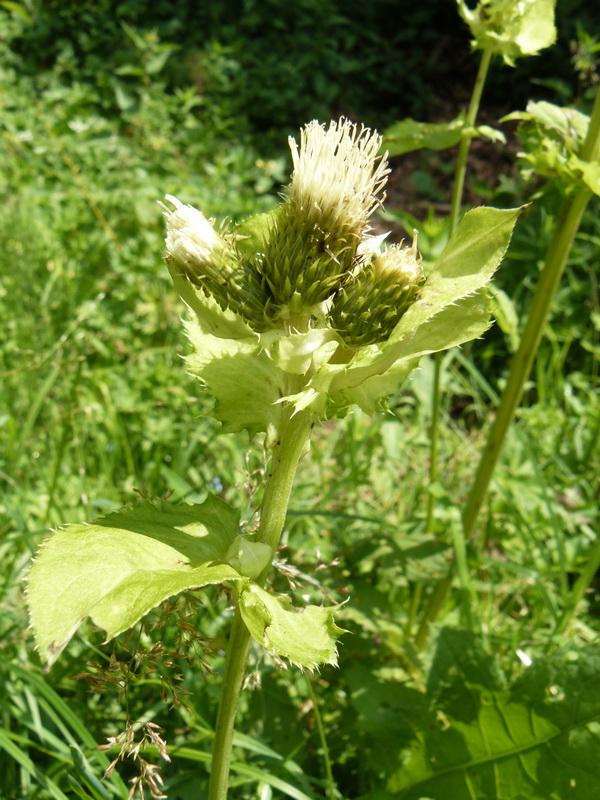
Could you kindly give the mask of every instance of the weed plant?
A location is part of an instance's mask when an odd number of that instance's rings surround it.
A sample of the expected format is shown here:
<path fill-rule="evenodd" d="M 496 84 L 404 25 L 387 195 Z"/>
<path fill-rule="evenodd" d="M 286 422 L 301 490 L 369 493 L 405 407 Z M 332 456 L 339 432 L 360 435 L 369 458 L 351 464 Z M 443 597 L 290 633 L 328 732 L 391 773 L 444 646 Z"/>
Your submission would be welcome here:
<path fill-rule="evenodd" d="M 495 283 L 510 300 L 495 311 L 499 324 L 475 343 L 445 353 L 439 362 L 439 480 L 429 483 L 433 359 L 427 358 L 381 414 L 353 413 L 317 427 L 297 479 L 271 586 L 300 605 L 341 603 L 338 623 L 349 631 L 339 645 L 339 667 L 303 674 L 257 646 L 250 652 L 249 689 L 241 694 L 230 783 L 231 797 L 358 798 L 478 797 L 593 798 L 600 782 L 592 758 L 598 714 L 598 586 L 587 570 L 597 537 L 600 418 L 597 401 L 600 303 L 595 268 L 600 250 L 600 232 L 594 207 L 583 217 L 515 423 L 509 431 L 474 540 L 463 540 L 460 514 L 515 352 L 563 196 L 556 181 L 541 193 L 538 178 L 532 206 L 521 218 Z M 167 192 L 202 208 L 206 215 L 239 219 L 274 208 L 272 193 L 288 174 L 283 162 L 257 150 L 244 126 L 229 120 L 225 104 L 198 103 L 196 90 L 164 91 L 161 43 L 131 30 L 131 60 L 140 75 L 119 79 L 129 91 L 105 87 L 106 98 L 120 97 L 113 117 L 86 81 L 64 86 L 77 67 L 63 53 L 48 73 L 30 77 L 5 60 L 2 167 L 3 190 L 0 378 L 0 549 L 2 554 L 0 796 L 8 798 L 126 798 L 131 788 L 174 798 L 206 797 L 231 599 L 211 589 L 184 595 L 107 645 L 88 621 L 49 672 L 43 675 L 27 627 L 21 577 L 49 527 L 92 520 L 141 496 L 200 504 L 209 491 L 244 511 L 243 522 L 252 530 L 265 467 L 263 450 L 243 432 L 220 435 L 206 395 L 186 373 L 180 357 L 190 351 L 181 334 L 181 303 L 156 255 L 163 251 L 163 220 L 155 199 Z M 540 761 L 506 789 L 494 784 L 484 764 L 503 770 L 493 737 L 478 740 L 473 730 L 498 731 L 501 718 L 517 739 L 500 746 Z M 454 583 L 422 654 L 413 643 L 433 586 L 456 564 Z M 440 778 L 420 761 L 422 743 L 437 759 L 458 742 L 468 753 Z M 101 779 L 131 734 L 145 746 Z M 486 198 L 489 205 L 518 206 L 530 190 L 519 182 L 517 193 Z M 580 586 L 582 595 L 567 629 L 556 633 Z M 427 533 L 427 497 L 435 499 L 435 531 Z M 519 738 L 522 714 L 532 720 L 531 739 Z M 428 229 L 419 220 L 421 248 Z"/>

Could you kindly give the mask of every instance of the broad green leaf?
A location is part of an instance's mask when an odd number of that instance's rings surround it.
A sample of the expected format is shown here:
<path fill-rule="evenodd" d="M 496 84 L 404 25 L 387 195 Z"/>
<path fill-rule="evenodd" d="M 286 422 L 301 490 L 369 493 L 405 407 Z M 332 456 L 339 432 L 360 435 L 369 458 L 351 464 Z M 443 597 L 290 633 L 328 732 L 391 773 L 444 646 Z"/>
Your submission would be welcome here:
<path fill-rule="evenodd" d="M 37 646 L 43 660 L 50 666 L 58 657 L 85 618 L 89 616 L 111 639 L 131 627 L 148 612 L 169 597 L 186 590 L 231 580 L 242 580 L 242 576 L 225 562 L 228 549 L 239 534 L 239 518 L 236 512 L 216 497 L 210 496 L 201 505 L 155 506 L 149 502 L 112 513 L 92 524 L 74 524 L 58 530 L 43 543 L 29 573 L 27 592 L 31 621 Z"/>
<path fill-rule="evenodd" d="M 216 401 L 213 415 L 223 423 L 223 433 L 236 432 L 246 428 L 252 437 L 257 432 L 270 430 L 281 419 L 282 407 L 279 402 L 287 385 L 286 375 L 259 347 L 258 342 L 223 339 L 203 333 L 196 320 L 186 321 L 186 330 L 194 350 L 186 359 L 191 373 L 198 377 L 206 386 Z"/>
<path fill-rule="evenodd" d="M 436 725 L 435 712 L 428 710 L 426 696 L 423 692 L 409 686 L 405 680 L 397 681 L 383 678 L 378 672 L 359 660 L 344 666 L 343 674 L 354 719 L 353 730 L 361 756 L 361 769 L 374 791 L 367 795 L 370 800 L 379 797 L 375 790 L 383 791 L 387 776 L 394 774 L 402 757 L 402 750 L 410 744 L 417 731 Z M 371 635 L 380 639 L 381 632 L 375 628 Z"/>
<path fill-rule="evenodd" d="M 385 131 L 383 141 L 382 150 L 387 151 L 389 156 L 395 156 L 421 149 L 441 150 L 449 148 L 459 143 L 464 133 L 471 138 L 476 137 L 488 138 L 494 141 L 506 141 L 503 133 L 488 126 L 466 127 L 464 113 L 451 121 L 444 123 L 426 123 L 418 122 L 409 118 L 397 122 Z"/>
<path fill-rule="evenodd" d="M 557 0 L 480 0 L 475 8 L 471 8 L 466 0 L 457 0 L 458 9 L 461 16 L 468 25 L 474 38 L 472 45 L 480 49 L 490 49 L 503 57 L 506 63 L 511 64 L 519 57 L 536 54 L 541 50 L 553 44 L 556 38 L 556 30 L 554 24 L 554 11 Z"/>
<path fill-rule="evenodd" d="M 427 691 L 432 705 L 443 717 L 444 722 L 429 726 L 424 715 L 415 715 L 410 744 L 397 752 L 397 766 L 386 787 L 391 796 L 404 800 L 419 800 L 425 797 L 435 800 L 472 800 L 477 797 L 501 800 L 586 800 L 597 795 L 600 784 L 600 761 L 597 756 L 600 743 L 600 647 L 596 645 L 562 650 L 549 657 L 540 657 L 507 689 L 496 660 L 475 644 L 471 635 L 453 632 L 440 637 Z"/>
<path fill-rule="evenodd" d="M 271 652 L 301 667 L 314 669 L 323 664 L 337 664 L 336 640 L 344 631 L 334 623 L 334 614 L 340 606 L 324 607 L 310 605 L 300 610 L 292 608 L 291 599 L 284 595 L 276 596 L 270 594 L 255 584 L 249 584 L 240 595 L 239 605 L 242 617 L 253 638 Z"/>

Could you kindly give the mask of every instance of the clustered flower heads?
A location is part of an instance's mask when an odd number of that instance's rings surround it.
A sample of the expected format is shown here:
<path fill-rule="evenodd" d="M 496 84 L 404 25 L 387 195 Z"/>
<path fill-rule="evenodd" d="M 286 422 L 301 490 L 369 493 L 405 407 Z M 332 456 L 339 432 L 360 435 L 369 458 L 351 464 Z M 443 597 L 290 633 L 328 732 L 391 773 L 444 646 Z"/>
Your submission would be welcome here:
<path fill-rule="evenodd" d="M 167 263 L 217 302 L 221 308 L 241 316 L 252 329 L 261 334 L 273 329 L 304 330 L 325 325 L 336 331 L 342 342 L 352 348 L 385 340 L 415 297 L 423 277 L 416 248 L 394 247 L 382 255 L 369 249 L 369 219 L 380 202 L 380 196 L 389 170 L 385 158 L 380 159 L 381 136 L 342 119 L 325 127 L 313 121 L 301 131 L 300 146 L 290 138 L 294 170 L 282 204 L 274 213 L 258 220 L 257 232 L 243 227 L 231 233 L 218 233 L 202 213 L 167 195 L 175 210 L 167 212 Z"/>
<path fill-rule="evenodd" d="M 300 132 L 300 144 L 290 140 L 294 171 L 279 206 L 271 212 L 252 217 L 236 226 L 217 229 L 201 212 L 167 195 L 171 207 L 163 206 L 167 220 L 166 261 L 176 288 L 193 313 L 186 326 L 194 352 L 187 358 L 188 367 L 207 387 L 216 400 L 213 414 L 224 423 L 224 430 L 275 431 L 284 413 L 309 410 L 316 419 L 342 415 L 355 403 L 370 413 L 407 378 L 423 354 L 439 351 L 479 336 L 489 325 L 489 311 L 483 290 L 504 254 L 519 210 L 476 209 L 466 215 L 425 281 L 416 245 L 382 247 L 384 236 L 371 236 L 369 222 L 380 203 L 389 168 L 380 154 L 382 139 L 376 132 L 341 119 L 325 126 L 313 121 Z"/>

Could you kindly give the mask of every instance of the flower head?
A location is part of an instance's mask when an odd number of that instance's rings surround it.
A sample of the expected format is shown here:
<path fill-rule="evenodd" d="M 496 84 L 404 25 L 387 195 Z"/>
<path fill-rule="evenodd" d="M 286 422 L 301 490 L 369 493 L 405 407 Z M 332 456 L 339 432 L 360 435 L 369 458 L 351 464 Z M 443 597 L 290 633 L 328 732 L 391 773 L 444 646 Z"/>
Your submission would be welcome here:
<path fill-rule="evenodd" d="M 167 229 L 166 246 L 169 257 L 187 268 L 194 267 L 201 269 L 212 262 L 216 254 L 223 249 L 225 243 L 216 231 L 211 223 L 200 211 L 189 205 L 185 205 L 172 195 L 167 195 L 166 199 L 176 208 L 172 211 L 163 205 L 167 222 Z"/>
<path fill-rule="evenodd" d="M 330 320 L 345 343 L 352 349 L 386 340 L 405 313 L 417 298 L 420 285 L 424 277 L 417 251 L 416 238 L 411 248 L 396 245 L 379 254 L 349 277 L 334 298 L 330 311 Z"/>
<path fill-rule="evenodd" d="M 288 194 L 295 204 L 307 214 L 316 208 L 327 219 L 330 227 L 338 225 L 354 230 L 360 237 L 364 232 L 369 218 L 381 201 L 379 195 L 386 181 L 389 170 L 386 159 L 377 160 L 383 138 L 376 132 L 343 119 L 329 123 L 328 128 L 313 120 L 300 131 L 300 148 L 293 138 L 289 138 L 294 170 Z"/>
<path fill-rule="evenodd" d="M 277 213 L 273 234 L 266 245 L 261 268 L 283 317 L 305 313 L 311 314 L 338 289 L 346 274 L 354 268 L 359 246 L 368 228 L 368 219 L 381 201 L 380 194 L 389 171 L 386 161 L 378 157 L 381 141 L 380 134 L 342 119 L 331 123 L 326 127 L 313 120 L 301 130 L 299 147 L 293 137 L 289 140 L 294 168 L 290 184 L 285 191 L 285 201 Z"/>

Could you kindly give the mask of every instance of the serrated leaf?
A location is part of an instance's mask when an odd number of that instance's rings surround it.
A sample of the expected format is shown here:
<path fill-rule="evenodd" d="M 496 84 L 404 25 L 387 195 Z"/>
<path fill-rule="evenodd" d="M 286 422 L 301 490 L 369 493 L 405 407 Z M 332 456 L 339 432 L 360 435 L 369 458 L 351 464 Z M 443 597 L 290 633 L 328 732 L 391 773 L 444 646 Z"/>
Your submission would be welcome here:
<path fill-rule="evenodd" d="M 469 634 L 457 635 L 456 631 L 452 637 L 442 636 L 435 659 L 429 688 L 432 701 L 444 716 L 444 724 L 415 728 L 411 745 L 397 755 L 398 767 L 386 786 L 390 794 L 400 800 L 419 800 L 425 796 L 434 800 L 471 800 L 475 797 L 499 800 L 587 800 L 596 796 L 600 780 L 600 762 L 597 756 L 600 739 L 600 646 L 594 645 L 581 649 L 566 649 L 536 661 L 507 689 L 496 660 L 475 644 Z"/>
<path fill-rule="evenodd" d="M 108 640 L 130 628 L 149 611 L 167 598 L 185 590 L 232 580 L 242 580 L 242 576 L 228 564 L 216 563 L 225 561 L 228 549 L 239 534 L 239 515 L 217 497 L 210 496 L 201 505 L 157 506 L 148 502 L 110 514 L 94 523 L 69 525 L 57 531 L 43 543 L 28 575 L 27 590 L 31 622 L 38 649 L 43 660 L 49 665 L 55 661 L 86 617 L 105 630 Z"/>
<path fill-rule="evenodd" d="M 279 422 L 282 412 L 282 407 L 279 401 L 284 394 L 287 383 L 286 374 L 265 354 L 256 341 L 224 339 L 203 333 L 196 319 L 186 322 L 186 330 L 194 351 L 186 359 L 190 372 L 195 375 L 204 383 L 216 401 L 213 415 L 223 423 L 223 433 L 236 432 L 246 428 L 252 437 L 257 432 L 269 430 Z"/>
<path fill-rule="evenodd" d="M 323 664 L 337 664 L 336 640 L 344 631 L 335 624 L 334 615 L 339 606 L 325 607 L 310 605 L 300 610 L 293 608 L 290 599 L 283 595 L 276 596 L 265 591 L 255 584 L 249 584 L 240 595 L 239 606 L 243 619 L 253 638 L 271 652 L 299 666 L 314 669 Z"/>

